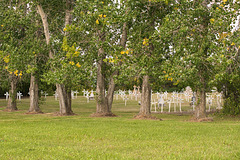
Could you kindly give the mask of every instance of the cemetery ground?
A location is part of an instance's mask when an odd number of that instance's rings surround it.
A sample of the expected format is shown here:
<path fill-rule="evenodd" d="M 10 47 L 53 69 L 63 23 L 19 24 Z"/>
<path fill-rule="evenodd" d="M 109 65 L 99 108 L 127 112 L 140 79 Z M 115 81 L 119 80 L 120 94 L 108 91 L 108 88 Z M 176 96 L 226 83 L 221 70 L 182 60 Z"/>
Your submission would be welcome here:
<path fill-rule="evenodd" d="M 72 107 L 75 114 L 74 116 L 56 116 L 52 113 L 58 111 L 58 101 L 55 101 L 53 97 L 47 97 L 47 100 L 41 104 L 41 108 L 44 114 L 25 114 L 29 106 L 29 98 L 24 98 L 18 102 L 19 111 L 13 112 L 3 112 L 7 103 L 5 99 L 0 99 L 0 159 L 92 159 L 240 159 L 240 117 L 230 117 L 214 114 L 208 115 L 214 118 L 214 122 L 190 122 L 191 114 L 179 114 L 181 113 L 170 114 L 166 113 L 153 115 L 164 120 L 137 120 L 132 118 L 139 112 L 139 106 L 136 101 L 129 100 L 126 107 L 122 99 L 114 100 L 113 107 L 113 111 L 118 117 L 108 117 L 98 118 L 89 116 L 95 112 L 95 101 L 86 102 L 86 98 L 80 96 L 76 99 L 73 99 Z M 188 110 L 187 106 L 183 106 L 183 111 Z M 167 112 L 168 107 L 164 108 Z"/>

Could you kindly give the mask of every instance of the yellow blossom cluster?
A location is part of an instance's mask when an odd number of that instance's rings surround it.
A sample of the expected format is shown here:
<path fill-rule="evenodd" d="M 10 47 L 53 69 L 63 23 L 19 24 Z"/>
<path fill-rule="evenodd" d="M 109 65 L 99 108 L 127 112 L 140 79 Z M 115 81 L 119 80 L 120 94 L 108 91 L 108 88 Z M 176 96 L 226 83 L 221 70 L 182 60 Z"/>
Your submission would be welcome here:
<path fill-rule="evenodd" d="M 3 59 L 5 63 L 9 63 L 10 59 L 9 56 L 10 58 L 9 54 L 7 57 L 6 55 Z"/>
<path fill-rule="evenodd" d="M 127 54 L 127 56 L 130 52 L 134 51 L 129 49 L 125 51 L 121 51 L 121 54 Z"/>
<path fill-rule="evenodd" d="M 105 14 L 101 14 L 100 13 L 99 18 L 106 18 L 106 15 Z M 99 24 L 100 23 L 98 18 L 96 21 L 96 24 Z"/>
<path fill-rule="evenodd" d="M 62 47 L 63 51 L 64 51 L 68 52 L 66 53 L 66 57 L 70 59 L 72 57 L 77 57 L 81 54 L 80 53 L 79 51 L 83 49 L 80 48 L 76 49 L 76 48 L 73 44 L 71 47 L 67 44 L 67 40 L 66 37 L 64 37 Z"/>
<path fill-rule="evenodd" d="M 106 15 L 100 14 L 99 17 L 102 18 L 106 18 Z"/>
<path fill-rule="evenodd" d="M 210 21 L 210 23 L 214 23 L 215 19 L 213 18 L 211 18 Z"/>
<path fill-rule="evenodd" d="M 143 40 L 143 44 L 144 46 L 148 46 L 149 44 L 149 39 L 145 38 Z"/>
<path fill-rule="evenodd" d="M 116 61 L 113 59 L 109 59 L 109 63 L 114 63 Z"/>
<path fill-rule="evenodd" d="M 79 64 L 79 62 L 75 65 L 79 68 L 82 66 Z"/>
<path fill-rule="evenodd" d="M 69 64 L 74 65 L 76 64 L 72 61 L 69 61 Z"/>
<path fill-rule="evenodd" d="M 13 71 L 15 72 L 9 71 L 9 74 L 14 74 L 15 76 L 19 76 L 21 79 L 22 74 L 23 76 L 22 71 L 18 72 L 20 71 L 18 70 Z"/>

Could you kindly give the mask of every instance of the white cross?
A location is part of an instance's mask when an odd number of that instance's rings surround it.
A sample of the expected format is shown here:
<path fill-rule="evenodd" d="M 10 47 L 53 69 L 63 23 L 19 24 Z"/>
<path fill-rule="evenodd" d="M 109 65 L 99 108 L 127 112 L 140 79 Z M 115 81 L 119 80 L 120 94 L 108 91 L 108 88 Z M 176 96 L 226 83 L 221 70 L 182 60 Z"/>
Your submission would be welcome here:
<path fill-rule="evenodd" d="M 86 95 L 86 93 L 85 89 L 82 91 L 83 93 L 84 98 Z"/>
<path fill-rule="evenodd" d="M 44 96 L 46 100 L 46 96 L 49 94 L 46 92 L 44 92 Z"/>
<path fill-rule="evenodd" d="M 17 94 L 17 100 L 18 98 L 21 102 L 21 97 L 23 96 L 21 92 L 19 91 Z"/>
<path fill-rule="evenodd" d="M 9 93 L 7 91 L 6 94 L 4 94 L 6 97 L 6 101 L 7 101 L 9 97 Z"/>

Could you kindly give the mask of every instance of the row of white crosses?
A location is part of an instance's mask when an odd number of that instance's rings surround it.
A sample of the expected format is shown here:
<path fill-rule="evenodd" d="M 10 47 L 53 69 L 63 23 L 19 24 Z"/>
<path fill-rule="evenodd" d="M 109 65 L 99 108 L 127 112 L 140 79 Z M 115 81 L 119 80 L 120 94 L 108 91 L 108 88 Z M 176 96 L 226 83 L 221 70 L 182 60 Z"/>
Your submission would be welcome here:
<path fill-rule="evenodd" d="M 77 96 L 79 92 L 77 91 L 71 91 L 71 95 L 72 99 L 73 99 L 77 98 Z"/>
<path fill-rule="evenodd" d="M 22 99 L 20 98 L 24 95 L 20 92 L 21 91 L 17 92 L 17 99 L 20 100 Z M 4 95 L 6 96 L 6 100 L 8 100 L 10 95 L 7 91 Z M 45 99 L 46 97 L 48 94 L 48 93 L 41 91 L 41 94 L 45 96 Z M 29 91 L 28 94 L 30 95 Z"/>
<path fill-rule="evenodd" d="M 163 93 L 156 92 L 157 96 L 157 101 L 156 101 L 153 99 L 151 103 L 151 108 L 153 104 L 154 106 L 155 104 L 155 112 L 157 112 L 157 106 L 158 104 L 158 108 L 159 110 L 161 106 L 161 113 L 163 112 L 163 108 L 166 103 L 170 104 L 169 105 L 169 111 L 167 112 L 171 112 L 171 104 L 173 104 L 174 108 L 174 112 L 176 112 L 176 107 L 179 106 L 180 113 L 181 111 L 182 113 L 181 104 L 182 104 L 184 99 L 182 99 L 182 97 L 183 93 L 173 92 L 171 98 L 168 98 L 168 93 L 167 91 Z"/>
<path fill-rule="evenodd" d="M 18 93 L 17 91 L 17 99 L 21 101 L 21 97 L 24 95 L 19 91 Z M 6 102 L 9 98 L 10 94 L 7 92 L 4 94 L 6 97 Z"/>
<path fill-rule="evenodd" d="M 97 92 L 92 90 L 89 92 L 89 91 L 84 89 L 82 92 L 83 92 L 83 96 L 87 98 L 87 102 L 88 104 L 90 99 L 91 100 L 92 99 L 93 101 L 94 97 L 94 92 Z"/>

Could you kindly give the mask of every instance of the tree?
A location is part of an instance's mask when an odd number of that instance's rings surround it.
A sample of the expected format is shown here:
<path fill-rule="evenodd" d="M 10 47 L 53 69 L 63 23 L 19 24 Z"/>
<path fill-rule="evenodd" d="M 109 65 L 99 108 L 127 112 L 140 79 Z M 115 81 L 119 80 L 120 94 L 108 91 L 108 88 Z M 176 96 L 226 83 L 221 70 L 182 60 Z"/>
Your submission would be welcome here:
<path fill-rule="evenodd" d="M 8 73 L 11 87 L 10 91 L 10 97 L 8 103 L 7 110 L 12 111 L 17 110 L 16 100 L 17 98 L 17 93 L 16 89 L 18 80 L 22 77 L 23 73 L 26 69 L 25 66 L 29 60 L 29 51 L 31 47 L 32 34 L 32 30 L 33 26 L 28 24 L 31 24 L 30 19 L 30 14 L 27 14 L 28 8 L 26 7 L 26 3 L 19 1 L 12 1 L 8 3 L 5 1 L 0 1 L 1 5 L 1 17 L 0 15 L 1 21 L 1 39 L 0 43 L 2 60 L 4 61 L 4 67 L 5 73 Z"/>
<path fill-rule="evenodd" d="M 60 115 L 69 115 L 73 114 L 71 107 L 71 88 L 66 85 L 71 77 L 66 73 L 60 72 L 58 72 L 62 66 L 65 69 L 70 69 L 70 65 L 75 65 L 71 60 L 67 66 L 64 57 L 61 57 L 63 52 L 61 48 L 64 43 L 64 32 L 63 28 L 68 26 L 71 22 L 71 12 L 73 5 L 73 1 L 69 0 L 65 0 L 67 1 L 59 2 L 53 1 L 37 2 L 37 8 L 38 12 L 41 17 L 44 30 L 44 34 L 46 39 L 46 43 L 49 49 L 50 64 L 53 64 L 60 60 L 63 60 L 57 67 L 52 67 L 50 71 L 54 73 L 49 75 L 49 71 L 45 76 L 45 80 L 49 82 L 53 80 L 56 84 L 57 92 L 59 97 Z M 49 18 L 52 23 L 51 27 L 48 22 Z M 65 48 L 65 51 L 70 51 L 69 48 Z M 43 6 L 46 7 L 46 12 L 43 8 Z M 53 34 L 50 37 L 50 31 Z M 78 63 L 77 67 L 81 65 Z M 77 49 L 73 47 L 72 49 Z"/>
<path fill-rule="evenodd" d="M 221 13 L 219 8 L 223 5 L 220 3 L 212 2 L 205 0 L 200 1 L 181 1 L 173 17 L 170 18 L 172 24 L 180 24 L 178 25 L 173 25 L 173 27 L 170 27 L 174 34 L 173 43 L 174 54 L 172 55 L 173 59 L 172 61 L 169 61 L 173 67 L 171 72 L 175 71 L 175 77 L 184 85 L 189 85 L 193 90 L 197 92 L 197 104 L 194 118 L 197 120 L 207 117 L 206 112 L 206 92 L 210 90 L 212 86 L 213 88 L 212 81 L 213 81 L 217 71 L 219 70 L 216 66 L 221 65 L 221 49 L 221 45 L 219 42 L 218 33 L 222 33 L 221 31 L 224 27 L 229 26 L 229 22 L 223 20 L 216 22 L 215 16 L 217 15 L 222 18 L 224 17 L 224 13 Z"/>
<path fill-rule="evenodd" d="M 217 65 L 217 71 L 215 78 L 212 82 L 218 89 L 219 91 L 223 93 L 224 103 L 223 109 L 223 113 L 234 115 L 240 114 L 240 104 L 239 106 L 240 98 L 239 94 L 240 92 L 239 87 L 240 74 L 240 70 L 239 65 L 240 59 L 239 26 L 240 28 L 239 17 L 239 7 L 240 3 L 236 1 L 223 1 L 215 4 L 213 13 L 214 19 L 214 26 L 216 30 L 218 30 L 217 36 L 218 40 L 218 44 L 219 60 Z"/>
<path fill-rule="evenodd" d="M 130 40 L 129 47 L 133 49 L 132 58 L 132 68 L 136 71 L 139 78 L 142 78 L 142 87 L 141 104 L 140 111 L 138 116 L 145 116 L 149 117 L 151 113 L 150 111 L 151 99 L 151 79 L 157 75 L 159 70 L 162 70 L 163 66 L 162 67 L 163 63 L 166 59 L 166 55 L 168 51 L 170 45 L 167 38 L 165 40 L 165 36 L 169 34 L 163 30 L 163 26 L 162 26 L 165 22 L 165 20 L 171 12 L 173 8 L 175 1 L 157 0 L 153 1 L 134 1 L 136 2 L 129 1 L 129 5 L 131 6 L 132 14 L 132 25 L 130 29 L 129 42 Z"/>
<path fill-rule="evenodd" d="M 75 8 L 74 13 L 76 19 L 67 29 L 72 36 L 76 38 L 75 42 L 82 48 L 85 55 L 84 62 L 91 66 L 96 66 L 97 85 L 96 94 L 97 92 L 96 100 L 97 104 L 96 109 L 96 116 L 114 116 L 111 111 L 115 86 L 115 81 L 114 79 L 118 76 L 121 56 L 120 52 L 125 48 L 127 36 L 127 25 L 123 19 L 123 15 L 125 15 L 125 10 L 123 6 L 116 2 L 106 0 L 108 1 L 78 1 Z M 107 94 L 104 93 L 107 88 L 108 90 Z"/>

